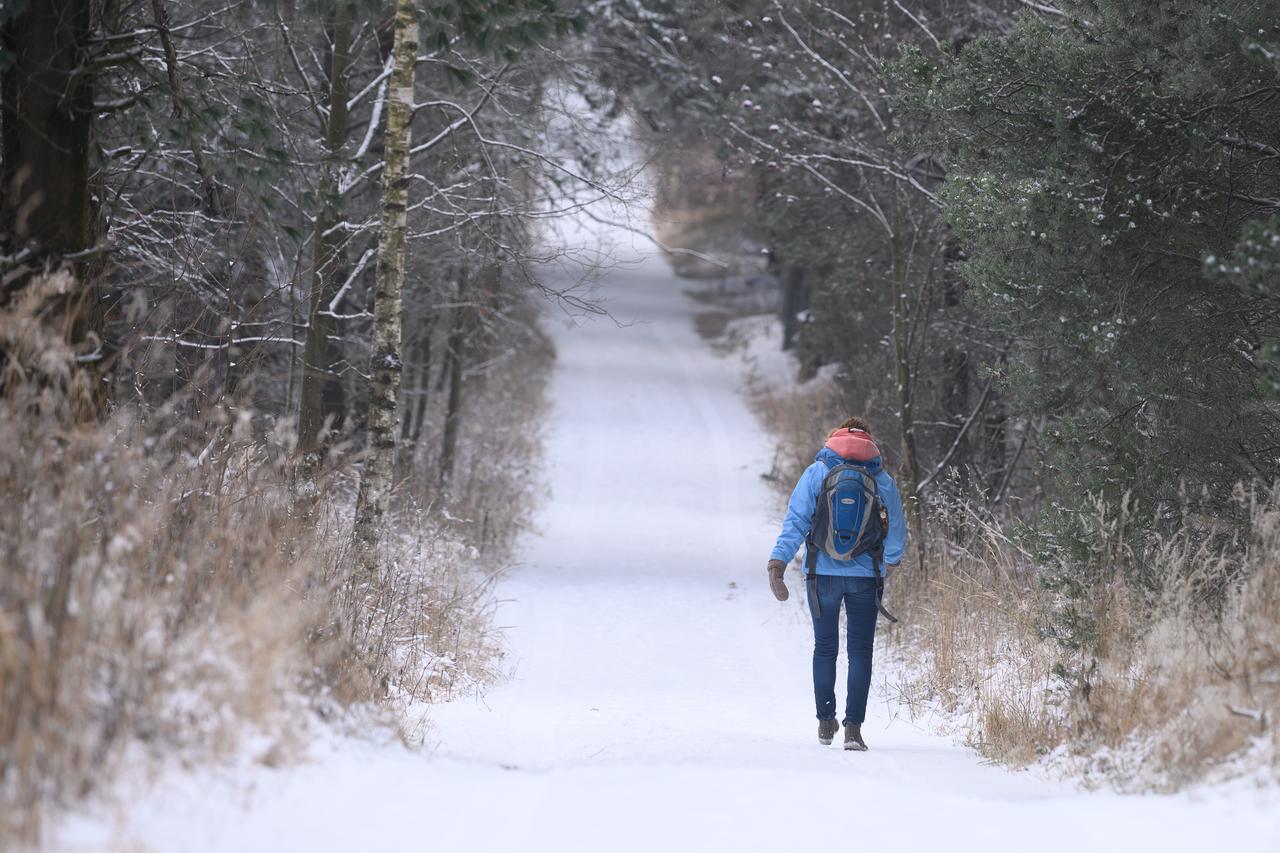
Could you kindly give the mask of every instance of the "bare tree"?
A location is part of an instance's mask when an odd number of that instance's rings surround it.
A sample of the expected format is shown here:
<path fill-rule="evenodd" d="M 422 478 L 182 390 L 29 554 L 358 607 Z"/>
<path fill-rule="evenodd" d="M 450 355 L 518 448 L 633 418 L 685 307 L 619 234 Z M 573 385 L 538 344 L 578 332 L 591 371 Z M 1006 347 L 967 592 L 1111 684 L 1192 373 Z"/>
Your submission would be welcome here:
<path fill-rule="evenodd" d="M 357 501 L 354 534 L 362 569 L 376 571 L 376 546 L 381 535 L 394 484 L 399 391 L 401 374 L 402 304 L 405 276 L 409 172 L 414 106 L 414 84 L 418 53 L 419 14 L 414 0 L 396 0 L 395 32 L 385 131 L 382 204 L 375 291 L 370 395 L 365 458 Z"/>

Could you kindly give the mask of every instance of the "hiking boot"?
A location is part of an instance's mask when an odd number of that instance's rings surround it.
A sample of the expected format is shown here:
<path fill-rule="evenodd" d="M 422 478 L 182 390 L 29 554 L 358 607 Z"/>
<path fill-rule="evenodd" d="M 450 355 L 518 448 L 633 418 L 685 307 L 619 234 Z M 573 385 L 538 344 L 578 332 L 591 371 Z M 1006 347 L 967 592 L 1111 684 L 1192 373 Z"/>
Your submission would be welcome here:
<path fill-rule="evenodd" d="M 833 719 L 829 720 L 819 720 L 818 737 L 820 743 L 824 745 L 830 745 L 838 728 L 836 720 Z"/>
<path fill-rule="evenodd" d="M 868 747 L 862 738 L 860 731 L 860 724 L 853 723 L 845 724 L 844 745 L 844 750 L 867 751 Z"/>

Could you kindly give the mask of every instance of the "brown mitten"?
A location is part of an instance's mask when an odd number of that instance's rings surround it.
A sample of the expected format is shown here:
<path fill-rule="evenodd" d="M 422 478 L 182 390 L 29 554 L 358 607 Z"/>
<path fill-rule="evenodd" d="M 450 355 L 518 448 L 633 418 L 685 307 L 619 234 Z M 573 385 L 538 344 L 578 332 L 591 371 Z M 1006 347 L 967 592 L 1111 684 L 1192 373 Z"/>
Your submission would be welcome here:
<path fill-rule="evenodd" d="M 786 567 L 786 565 L 782 560 L 772 559 L 768 563 L 768 569 L 770 589 L 778 601 L 786 601 L 789 597 L 789 592 L 783 579 Z"/>

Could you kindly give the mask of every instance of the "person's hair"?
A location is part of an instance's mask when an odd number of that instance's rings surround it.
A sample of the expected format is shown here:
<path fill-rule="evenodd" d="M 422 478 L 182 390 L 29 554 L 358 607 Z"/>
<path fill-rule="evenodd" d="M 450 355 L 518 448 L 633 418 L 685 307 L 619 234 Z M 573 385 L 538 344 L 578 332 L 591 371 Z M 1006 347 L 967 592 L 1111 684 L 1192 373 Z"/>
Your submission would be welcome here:
<path fill-rule="evenodd" d="M 871 435 L 871 430 L 869 424 L 861 417 L 854 416 L 848 419 L 837 428 L 840 429 L 854 429 L 863 431 Z"/>

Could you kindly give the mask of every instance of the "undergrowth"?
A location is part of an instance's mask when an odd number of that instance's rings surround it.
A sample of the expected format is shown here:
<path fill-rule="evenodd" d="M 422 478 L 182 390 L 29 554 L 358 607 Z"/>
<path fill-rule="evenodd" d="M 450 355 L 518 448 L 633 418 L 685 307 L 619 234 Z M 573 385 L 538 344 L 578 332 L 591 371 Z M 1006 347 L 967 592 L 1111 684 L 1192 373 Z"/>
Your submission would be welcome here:
<path fill-rule="evenodd" d="M 1254 773 L 1280 779 L 1280 489 L 1239 488 L 1235 497 L 1249 533 L 1228 540 L 1185 529 L 1149 540 L 1142 558 L 1166 583 L 1156 598 L 1128 587 L 1115 562 L 1132 559 L 1132 508 L 1096 502 L 1084 526 L 1090 533 L 1087 551 L 1099 577 L 1112 579 L 1089 589 L 1086 601 L 1068 601 L 1045 582 L 1058 568 L 1024 549 L 1011 533 L 1015 521 L 1000 519 L 972 499 L 932 497 L 923 566 L 912 564 L 914 550 L 888 586 L 888 603 L 902 624 L 880 628 L 879 655 L 895 659 L 891 696 L 900 709 L 917 716 L 939 709 L 983 755 L 1016 767 L 1043 760 L 1068 774 L 1127 790 L 1176 790 L 1202 780 Z M 756 410 L 778 444 L 769 478 L 783 501 L 829 429 L 854 412 L 837 411 L 837 395 L 823 382 L 800 386 L 756 389 Z M 1063 643 L 1056 628 L 1070 608 L 1086 608 L 1092 634 L 1088 644 Z"/>
<path fill-rule="evenodd" d="M 122 407 L 108 415 L 89 414 L 89 387 L 58 335 L 32 336 L 40 326 L 16 321 L 0 330 L 10 357 L 0 388 L 0 555 L 0 839 L 35 841 L 53 813 L 103 789 L 137 753 L 186 767 L 250 748 L 265 765 L 287 761 L 305 745 L 307 722 L 368 708 L 408 738 L 409 709 L 479 688 L 500 675 L 503 647 L 491 623 L 491 585 L 527 512 L 495 512 L 496 494 L 526 509 L 536 497 L 537 426 L 550 356 L 545 348 L 475 394 L 470 406 L 482 417 L 498 411 L 523 420 L 524 428 L 488 441 L 492 454 L 520 453 L 520 465 L 499 465 L 495 456 L 467 449 L 448 493 L 427 506 L 407 488 L 383 538 L 377 576 L 357 575 L 349 555 L 357 459 L 334 447 L 314 489 L 299 490 L 291 426 L 226 404 L 199 407 L 184 399 L 156 409 Z M 476 416 L 466 448 L 490 436 L 493 421 Z"/>

